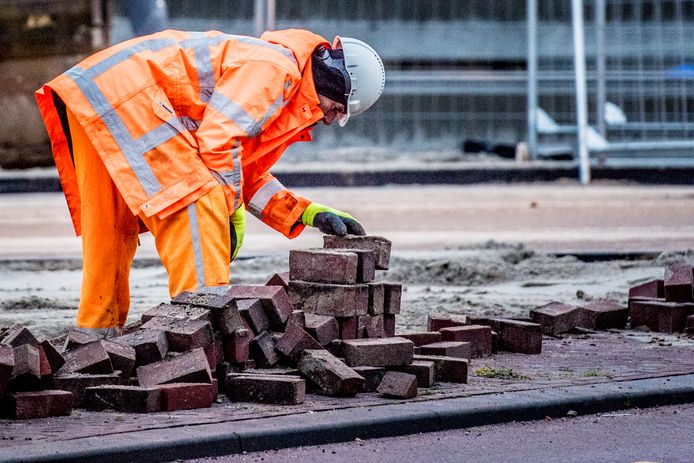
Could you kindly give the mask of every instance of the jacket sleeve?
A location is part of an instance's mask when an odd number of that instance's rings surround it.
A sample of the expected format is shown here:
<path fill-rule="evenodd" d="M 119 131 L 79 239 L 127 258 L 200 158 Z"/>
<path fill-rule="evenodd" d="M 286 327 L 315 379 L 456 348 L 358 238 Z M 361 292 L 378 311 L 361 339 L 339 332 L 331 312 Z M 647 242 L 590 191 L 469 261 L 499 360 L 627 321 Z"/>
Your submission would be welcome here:
<path fill-rule="evenodd" d="M 207 167 L 223 186 L 227 197 L 227 203 L 232 211 L 242 203 L 243 181 L 242 163 L 243 151 L 242 143 L 245 139 L 254 137 L 263 131 L 280 113 L 290 97 L 293 86 L 297 84 L 299 79 L 281 65 L 272 62 L 259 60 L 235 62 L 225 68 L 210 95 L 204 115 L 196 134 L 200 156 Z"/>

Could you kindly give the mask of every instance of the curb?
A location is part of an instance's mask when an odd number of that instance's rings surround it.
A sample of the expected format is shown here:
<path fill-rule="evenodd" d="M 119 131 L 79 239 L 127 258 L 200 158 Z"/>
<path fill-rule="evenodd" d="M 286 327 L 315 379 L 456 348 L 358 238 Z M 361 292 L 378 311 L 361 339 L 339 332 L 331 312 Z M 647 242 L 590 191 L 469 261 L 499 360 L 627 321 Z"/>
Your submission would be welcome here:
<path fill-rule="evenodd" d="M 149 463 L 217 456 L 246 452 L 351 441 L 355 439 L 390 437 L 518 421 L 523 421 L 565 416 L 570 409 L 581 415 L 638 407 L 642 408 L 694 402 L 694 374 L 676 376 L 473 396 L 461 398 L 391 404 L 380 406 L 351 408 L 306 414 L 297 414 L 249 420 L 150 430 L 28 445 L 0 449 L 0 462 L 118 462 L 145 461 Z"/>

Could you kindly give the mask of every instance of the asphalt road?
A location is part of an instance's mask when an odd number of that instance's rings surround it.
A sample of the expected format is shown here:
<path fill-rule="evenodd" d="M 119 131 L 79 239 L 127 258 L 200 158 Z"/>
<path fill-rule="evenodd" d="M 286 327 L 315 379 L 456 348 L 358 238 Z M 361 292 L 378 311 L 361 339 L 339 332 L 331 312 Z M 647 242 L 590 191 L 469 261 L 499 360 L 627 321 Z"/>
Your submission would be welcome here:
<path fill-rule="evenodd" d="M 413 185 L 358 188 L 316 188 L 295 190 L 307 198 L 352 213 L 364 224 L 369 234 L 385 236 L 392 240 L 394 252 L 413 250 L 441 250 L 482 243 L 490 240 L 515 243 L 523 242 L 531 249 L 549 251 L 573 251 L 678 250 L 690 248 L 694 240 L 694 187 L 653 186 L 599 183 L 584 187 L 568 181 L 537 184 L 446 186 Z M 0 256 L 7 258 L 33 258 L 80 257 L 80 240 L 74 236 L 62 193 L 0 195 Z M 291 249 L 322 245 L 321 233 L 311 229 L 292 241 L 250 217 L 241 256 L 285 252 Z M 141 235 L 142 244 L 137 253 L 138 258 L 157 256 L 150 234 Z"/>
<path fill-rule="evenodd" d="M 366 463 L 399 463 L 428 462 L 432 463 L 487 462 L 501 463 L 512 462 L 541 462 L 545 463 L 562 462 L 625 462 L 694 462 L 692 442 L 694 442 L 694 404 L 627 411 L 532 422 L 514 423 L 392 438 L 367 440 L 356 442 L 270 451 L 196 460 L 205 463 L 244 463 L 248 462 L 297 463 L 355 462 Z"/>

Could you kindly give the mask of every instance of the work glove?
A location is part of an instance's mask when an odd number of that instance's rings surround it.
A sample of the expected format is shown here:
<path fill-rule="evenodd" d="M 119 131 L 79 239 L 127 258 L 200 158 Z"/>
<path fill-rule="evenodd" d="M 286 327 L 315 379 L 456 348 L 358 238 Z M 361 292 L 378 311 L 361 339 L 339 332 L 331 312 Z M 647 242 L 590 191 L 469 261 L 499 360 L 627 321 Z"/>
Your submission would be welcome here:
<path fill-rule="evenodd" d="M 242 203 L 229 218 L 230 226 L 231 250 L 231 254 L 230 259 L 231 261 L 235 260 L 244 240 L 245 230 L 246 225 L 245 208 Z"/>
<path fill-rule="evenodd" d="M 365 235 L 366 233 L 362 225 L 352 216 L 346 213 L 314 202 L 307 207 L 302 214 L 301 220 L 304 225 L 316 227 L 324 234 L 337 235 L 344 235 L 348 234 L 359 235 Z"/>

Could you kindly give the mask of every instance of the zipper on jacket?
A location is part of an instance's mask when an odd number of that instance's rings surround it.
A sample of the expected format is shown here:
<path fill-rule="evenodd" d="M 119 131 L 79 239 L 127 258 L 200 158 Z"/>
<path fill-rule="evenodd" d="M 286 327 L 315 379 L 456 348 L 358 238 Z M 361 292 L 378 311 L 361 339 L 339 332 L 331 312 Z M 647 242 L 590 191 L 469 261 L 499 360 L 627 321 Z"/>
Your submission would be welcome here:
<path fill-rule="evenodd" d="M 163 101 L 159 101 L 159 105 L 167 111 L 172 114 L 174 114 L 173 110 L 169 109 L 164 103 Z"/>

